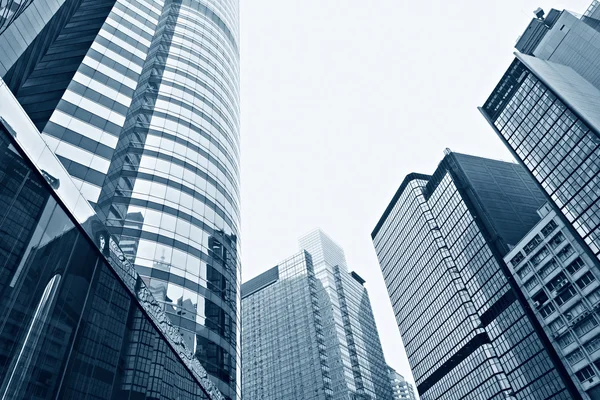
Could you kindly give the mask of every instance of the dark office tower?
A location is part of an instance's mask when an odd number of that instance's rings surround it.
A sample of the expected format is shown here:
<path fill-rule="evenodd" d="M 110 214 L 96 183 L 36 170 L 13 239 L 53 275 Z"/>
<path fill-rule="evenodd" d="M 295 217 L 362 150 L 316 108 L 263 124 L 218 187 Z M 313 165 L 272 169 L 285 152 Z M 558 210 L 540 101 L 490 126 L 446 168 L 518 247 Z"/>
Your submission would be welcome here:
<path fill-rule="evenodd" d="M 251 399 L 274 400 L 333 400 L 329 368 L 317 291 L 317 281 L 314 274 L 311 258 L 307 252 L 303 251 L 283 261 L 277 266 L 248 281 L 242 285 L 242 355 L 244 360 L 243 391 L 245 397 Z"/>
<path fill-rule="evenodd" d="M 502 257 L 538 222 L 537 208 L 544 203 L 544 197 L 525 169 L 515 164 L 448 152 L 432 176 L 411 173 L 404 180 L 372 233 L 372 237 L 421 399 L 577 399 L 581 398 L 515 282 Z"/>
<path fill-rule="evenodd" d="M 52 150 L 68 171 L 80 192 L 94 206 L 129 259 L 156 294 L 164 289 L 164 308 L 177 310 L 174 319 L 196 354 L 225 395 L 232 399 L 240 397 L 239 296 L 241 265 L 237 256 L 239 243 L 239 87 L 238 0 L 10 0 L 11 9 L 0 18 L 0 74 Z"/>
<path fill-rule="evenodd" d="M 223 400 L 222 396 L 182 336 L 168 318 L 163 307 L 155 298 L 84 197 L 80 193 L 61 163 L 47 146 L 32 122 L 4 83 L 0 80 L 0 310 L 0 398 L 41 400 L 60 399 L 92 399 L 103 400 L 140 399 Z"/>
<path fill-rule="evenodd" d="M 600 10 L 596 1 L 582 17 L 566 11 L 552 10 L 546 19 L 531 22 L 544 25 L 543 35 L 525 48 L 516 46 L 528 54 L 516 53 L 516 58 L 480 110 L 493 128 L 519 162 L 523 164 L 541 186 L 568 226 L 575 231 L 586 251 L 600 259 L 600 63 L 600 22 L 597 18 Z"/>

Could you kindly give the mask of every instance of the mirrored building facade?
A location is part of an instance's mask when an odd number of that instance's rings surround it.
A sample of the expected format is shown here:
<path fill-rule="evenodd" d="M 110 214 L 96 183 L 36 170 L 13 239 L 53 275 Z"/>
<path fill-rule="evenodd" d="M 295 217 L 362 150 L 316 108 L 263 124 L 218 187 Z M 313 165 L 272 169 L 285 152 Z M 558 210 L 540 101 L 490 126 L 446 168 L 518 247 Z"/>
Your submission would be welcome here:
<path fill-rule="evenodd" d="M 75 185 L 61 163 L 47 146 L 36 129 L 4 83 L 0 79 L 0 304 L 3 310 L 0 321 L 0 396 L 4 399 L 195 399 L 220 400 L 224 398 L 144 282 Z"/>
<path fill-rule="evenodd" d="M 520 165 L 448 152 L 433 175 L 411 174 L 406 177 L 372 233 L 372 237 L 420 397 L 424 399 L 573 399 L 581 398 L 502 258 L 539 220 L 536 210 L 544 201 L 543 194 Z"/>
<path fill-rule="evenodd" d="M 241 265 L 239 259 L 239 59 L 238 2 L 234 0 L 204 1 L 174 0 L 25 0 L 12 2 L 11 11 L 0 18 L 0 74 L 48 145 L 69 173 L 78 190 L 93 205 L 122 249 L 144 279 L 222 392 L 230 399 L 240 398 L 240 325 L 239 318 Z"/>

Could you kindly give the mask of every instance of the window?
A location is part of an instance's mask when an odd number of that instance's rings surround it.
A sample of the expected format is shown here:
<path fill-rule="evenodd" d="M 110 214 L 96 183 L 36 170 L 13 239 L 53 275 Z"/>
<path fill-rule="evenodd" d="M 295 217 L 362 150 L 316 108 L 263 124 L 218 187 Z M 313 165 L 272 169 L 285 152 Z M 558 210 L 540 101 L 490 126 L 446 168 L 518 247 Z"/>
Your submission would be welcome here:
<path fill-rule="evenodd" d="M 523 249 L 524 250 L 526 254 L 530 254 L 542 241 L 541 235 L 537 235 L 525 245 Z"/>
<path fill-rule="evenodd" d="M 582 302 L 577 302 L 574 306 L 569 309 L 565 314 L 566 319 L 570 321 L 580 315 L 587 310 L 585 306 Z"/>
<path fill-rule="evenodd" d="M 555 236 L 550 239 L 549 243 L 552 248 L 555 249 L 561 244 L 565 241 L 565 237 L 562 232 L 558 232 Z"/>
<path fill-rule="evenodd" d="M 566 356 L 567 360 L 570 365 L 573 365 L 580 361 L 584 358 L 584 354 L 583 353 L 580 349 L 576 349 L 576 350 Z"/>
<path fill-rule="evenodd" d="M 575 252 L 573 248 L 570 244 L 568 244 L 561 250 L 557 253 L 557 257 L 562 261 L 564 261 L 571 255 Z"/>
<path fill-rule="evenodd" d="M 555 298 L 555 300 L 559 306 L 563 305 L 565 303 L 569 300 L 574 297 L 577 293 L 574 287 L 570 284 L 568 284 L 564 290 Z"/>
<path fill-rule="evenodd" d="M 545 318 L 546 318 L 552 314 L 555 310 L 556 309 L 553 303 L 548 303 L 540 309 L 540 313 L 544 319 Z"/>
<path fill-rule="evenodd" d="M 546 283 L 546 288 L 551 292 L 558 290 L 562 287 L 566 285 L 568 282 L 564 273 L 561 272 L 553 278 L 552 279 L 547 285 Z"/>
<path fill-rule="evenodd" d="M 543 228 L 542 228 L 541 232 L 546 238 L 550 234 L 556 229 L 558 225 L 557 224 L 554 220 L 552 220 Z"/>
<path fill-rule="evenodd" d="M 558 266 L 558 264 L 553 260 L 546 264 L 540 269 L 539 274 L 542 279 L 543 279 L 550 275 Z"/>
<path fill-rule="evenodd" d="M 557 339 L 557 341 L 560 347 L 563 348 L 567 347 L 569 345 L 574 342 L 574 338 L 572 334 L 570 332 L 566 332 L 566 333 Z"/>
<path fill-rule="evenodd" d="M 532 271 L 532 268 L 530 264 L 528 263 L 526 263 L 521 269 L 517 271 L 517 275 L 522 279 L 531 271 Z"/>
<path fill-rule="evenodd" d="M 591 283 L 596 280 L 595 276 L 591 273 L 593 272 L 588 271 L 580 278 L 575 282 L 577 286 L 581 289 L 585 288 L 586 287 Z"/>
<path fill-rule="evenodd" d="M 591 354 L 597 350 L 600 349 L 600 337 L 596 337 L 584 344 L 584 347 L 586 351 L 590 354 Z"/>
<path fill-rule="evenodd" d="M 586 296 L 586 297 L 591 304 L 596 304 L 599 300 L 600 302 L 600 289 L 597 289 L 595 290 Z"/>
<path fill-rule="evenodd" d="M 594 371 L 590 366 L 586 366 L 581 370 L 575 373 L 580 382 L 584 382 L 593 377 L 596 375 Z"/>
<path fill-rule="evenodd" d="M 575 325 L 574 330 L 575 333 L 580 337 L 584 335 L 589 332 L 598 325 L 598 323 L 595 318 L 594 315 L 590 315 L 582 321 Z"/>
<path fill-rule="evenodd" d="M 513 266 L 514 267 L 518 266 L 519 263 L 524 259 L 524 255 L 520 252 L 518 252 L 510 261 Z"/>
<path fill-rule="evenodd" d="M 549 254 L 548 248 L 544 247 L 537 253 L 531 258 L 531 263 L 535 266 L 539 265 Z"/>
<path fill-rule="evenodd" d="M 562 318 L 557 318 L 556 320 L 549 324 L 549 327 L 552 332 L 558 332 L 564 325 L 564 320 L 563 322 Z"/>
<path fill-rule="evenodd" d="M 569 274 L 572 275 L 583 267 L 585 266 L 585 264 L 580 257 L 578 257 L 572 262 L 568 265 L 566 269 Z"/>
<path fill-rule="evenodd" d="M 539 282 L 538 278 L 534 276 L 535 277 L 533 277 L 524 283 L 524 286 L 527 291 L 531 291 L 537 286 Z"/>

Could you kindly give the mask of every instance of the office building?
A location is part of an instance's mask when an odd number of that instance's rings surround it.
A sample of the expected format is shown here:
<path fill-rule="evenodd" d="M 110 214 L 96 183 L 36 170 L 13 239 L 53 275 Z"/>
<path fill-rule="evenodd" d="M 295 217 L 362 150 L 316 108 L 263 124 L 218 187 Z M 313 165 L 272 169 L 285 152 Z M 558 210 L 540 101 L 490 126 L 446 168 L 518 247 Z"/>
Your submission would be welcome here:
<path fill-rule="evenodd" d="M 364 285 L 365 281 L 355 272 L 349 272 L 347 266 L 343 249 L 319 229 L 315 229 L 299 239 L 300 248 L 307 251 L 311 254 L 317 282 L 323 320 L 325 340 L 328 350 L 334 399 L 346 399 L 348 393 L 359 398 L 380 399 L 389 399 L 392 395 L 387 377 L 387 369 L 368 294 Z"/>
<path fill-rule="evenodd" d="M 387 370 L 367 291 L 363 286 L 365 282 L 356 272 L 348 272 L 343 250 L 320 230 L 316 230 L 300 238 L 301 252 L 242 285 L 242 351 L 244 362 L 243 394 L 251 398 L 272 399 L 321 399 L 342 400 L 353 399 L 392 400 L 393 396 Z"/>
<path fill-rule="evenodd" d="M 234 0 L 202 1 L 176 0 L 11 0 L 0 18 L 0 74 L 48 145 L 70 174 L 78 190 L 93 205 L 114 239 L 123 245 L 123 250 L 183 334 L 186 341 L 226 397 L 240 399 L 240 324 L 239 320 L 241 264 L 239 258 L 239 59 L 238 2 Z"/>
<path fill-rule="evenodd" d="M 0 305 L 3 311 L 0 320 L 0 397 L 7 399 L 144 399 L 148 398 L 222 400 L 223 396 L 177 330 L 167 317 L 163 306 L 153 296 L 143 278 L 138 275 L 91 206 L 78 190 L 61 163 L 47 146 L 37 130 L 4 83 L 0 80 Z"/>
<path fill-rule="evenodd" d="M 503 258 L 539 220 L 536 210 L 545 202 L 544 196 L 525 170 L 517 164 L 485 159 L 446 151 L 446 155 L 432 176 L 414 173 L 405 178 L 371 234 L 420 397 L 424 399 L 577 399 L 581 397 L 506 265 Z"/>
<path fill-rule="evenodd" d="M 393 368 L 389 367 L 389 376 L 392 387 L 393 393 L 393 400 L 416 400 L 416 396 L 412 384 L 406 381 L 404 377 L 395 371 Z"/>
<path fill-rule="evenodd" d="M 600 35 L 598 31 L 600 10 L 596 1 L 582 17 L 567 11 L 552 10 L 545 19 L 539 18 L 536 23 L 544 26 L 542 35 L 525 47 L 517 45 L 524 53 L 515 53 L 516 57 L 480 111 L 518 161 L 525 166 L 546 193 L 549 201 L 555 206 L 570 229 L 574 229 L 586 252 L 600 259 L 600 61 Z M 521 38 L 528 36 L 529 28 Z"/>
<path fill-rule="evenodd" d="M 242 389 L 245 397 L 252 399 L 274 400 L 281 399 L 332 400 L 333 396 L 329 367 L 323 332 L 323 322 L 318 301 L 317 286 L 310 254 L 303 251 L 279 263 L 275 267 L 250 280 L 242 285 L 242 352 L 244 363 L 243 384 Z"/>
<path fill-rule="evenodd" d="M 527 300 L 578 388 L 583 398 L 592 399 L 600 398 L 600 380 L 598 373 L 600 362 L 600 329 L 597 311 L 600 307 L 600 287 L 595 259 L 587 254 L 550 204 L 546 203 L 537 211 L 541 219 L 504 258 Z"/>

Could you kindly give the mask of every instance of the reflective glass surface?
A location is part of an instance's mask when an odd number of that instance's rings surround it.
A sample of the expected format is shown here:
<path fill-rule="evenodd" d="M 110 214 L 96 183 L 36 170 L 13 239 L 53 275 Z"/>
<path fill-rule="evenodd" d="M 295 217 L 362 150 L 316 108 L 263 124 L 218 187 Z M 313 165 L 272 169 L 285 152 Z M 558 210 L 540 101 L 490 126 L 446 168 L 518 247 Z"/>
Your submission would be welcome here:
<path fill-rule="evenodd" d="M 535 186 L 518 165 L 449 152 L 432 176 L 412 174 L 406 178 L 372 235 L 375 246 L 420 396 L 424 399 L 502 398 L 513 396 L 520 399 L 571 398 L 548 352 L 552 348 L 544 344 L 539 335 L 541 328 L 534 328 L 535 317 L 526 313 L 525 304 L 520 301 L 500 254 L 512 240 L 531 228 L 536 206 L 520 208 L 521 199 L 544 198 L 539 194 L 531 194 Z"/>
<path fill-rule="evenodd" d="M 133 288 L 124 282 L 107 260 L 112 251 L 108 234 L 101 224 L 89 219 L 89 232 L 96 232 L 96 244 L 83 228 L 74 221 L 53 191 L 68 184 L 68 178 L 62 180 L 46 172 L 35 169 L 16 143 L 9 140 L 9 134 L 20 136 L 23 131 L 12 131 L 0 129 L 0 301 L 3 311 L 0 321 L 0 394 L 4 399 L 121 399 L 125 398 L 184 399 L 220 399 L 220 395 L 209 395 L 181 358 L 186 353 L 179 353 L 131 291 L 144 287 L 140 277 L 134 279 Z"/>

